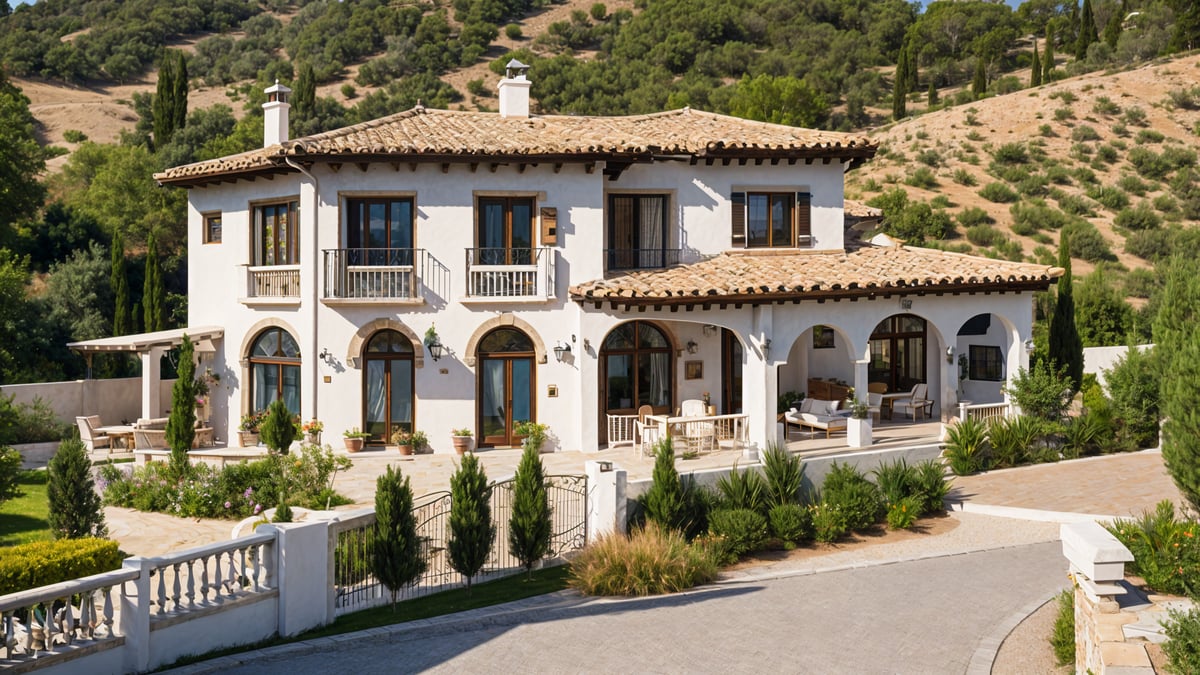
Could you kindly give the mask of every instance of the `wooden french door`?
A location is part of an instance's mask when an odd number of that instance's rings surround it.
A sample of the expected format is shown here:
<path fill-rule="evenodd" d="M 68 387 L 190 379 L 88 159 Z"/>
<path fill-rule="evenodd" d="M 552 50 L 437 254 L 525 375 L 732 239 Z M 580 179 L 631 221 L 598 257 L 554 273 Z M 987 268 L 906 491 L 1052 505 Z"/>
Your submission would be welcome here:
<path fill-rule="evenodd" d="M 743 400 L 742 396 L 743 386 L 743 350 L 742 345 L 733 332 L 723 328 L 721 333 L 722 355 L 722 407 L 720 413 L 725 414 L 741 414 L 743 410 Z"/>
<path fill-rule="evenodd" d="M 491 333 L 481 341 L 478 360 L 477 423 L 480 446 L 503 446 L 519 444 L 524 437 L 515 433 L 516 426 L 523 422 L 535 420 L 535 377 L 533 344 L 526 335 L 514 329 L 500 329 Z"/>

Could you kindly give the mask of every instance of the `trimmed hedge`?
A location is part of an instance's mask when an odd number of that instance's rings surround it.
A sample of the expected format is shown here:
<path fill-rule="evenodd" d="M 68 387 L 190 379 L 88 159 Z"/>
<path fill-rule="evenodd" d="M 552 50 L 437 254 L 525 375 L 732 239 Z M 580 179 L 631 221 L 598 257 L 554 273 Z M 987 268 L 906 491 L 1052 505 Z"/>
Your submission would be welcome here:
<path fill-rule="evenodd" d="M 0 596 L 118 569 L 122 563 L 122 557 L 116 541 L 95 538 L 83 538 L 31 543 L 9 547 L 0 558 Z"/>

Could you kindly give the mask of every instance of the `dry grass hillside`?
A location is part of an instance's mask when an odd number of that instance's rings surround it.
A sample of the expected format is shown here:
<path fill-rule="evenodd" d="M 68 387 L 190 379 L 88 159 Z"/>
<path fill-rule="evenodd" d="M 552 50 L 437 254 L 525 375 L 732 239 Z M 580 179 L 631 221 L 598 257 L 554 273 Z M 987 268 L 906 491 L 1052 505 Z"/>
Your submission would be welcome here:
<path fill-rule="evenodd" d="M 948 212 L 955 215 L 956 234 L 950 245 L 970 246 L 975 252 L 1016 257 L 1016 248 L 986 244 L 986 237 L 976 236 L 970 242 L 956 216 L 969 208 L 983 209 L 995 222 L 991 224 L 1020 246 L 1020 255 L 1045 260 L 1048 251 L 1056 251 L 1060 233 L 1048 222 L 1017 223 L 1011 210 L 1014 204 L 1044 203 L 1047 208 L 1084 217 L 1106 238 L 1118 262 L 1130 269 L 1148 267 L 1150 263 L 1125 251 L 1126 229 L 1113 223 L 1119 211 L 1144 204 L 1167 223 L 1182 219 L 1166 179 L 1152 177 L 1154 170 L 1140 169 L 1130 159 L 1144 159 L 1147 149 L 1155 154 L 1196 152 L 1200 121 L 1200 54 L 1172 60 L 1162 60 L 1116 74 L 1092 73 L 913 117 L 872 132 L 882 146 L 878 157 L 848 178 L 849 195 L 866 200 L 895 187 L 904 188 L 912 199 L 927 201 L 942 197 Z M 1075 274 L 1089 272 L 1091 264 L 1076 260 Z M 1193 102 L 1172 100 L 1172 94 L 1192 93 Z M 1008 190 L 986 187 L 993 183 L 1003 184 Z M 1016 149 L 1023 149 L 1027 158 L 1021 162 Z M 1015 201 L 993 201 L 997 197 L 1012 197 Z"/>

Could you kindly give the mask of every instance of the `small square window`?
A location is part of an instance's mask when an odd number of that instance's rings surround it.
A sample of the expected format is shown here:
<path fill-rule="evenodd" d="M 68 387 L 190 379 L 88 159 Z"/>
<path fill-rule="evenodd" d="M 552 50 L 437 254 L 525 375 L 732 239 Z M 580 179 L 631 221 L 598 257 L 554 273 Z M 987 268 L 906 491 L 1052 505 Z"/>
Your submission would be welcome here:
<path fill-rule="evenodd" d="M 222 239 L 222 218 L 220 214 L 204 216 L 204 243 L 221 243 Z"/>
<path fill-rule="evenodd" d="M 969 345 L 969 379 L 981 381 L 1004 381 L 1004 366 L 1001 349 L 995 346 Z"/>

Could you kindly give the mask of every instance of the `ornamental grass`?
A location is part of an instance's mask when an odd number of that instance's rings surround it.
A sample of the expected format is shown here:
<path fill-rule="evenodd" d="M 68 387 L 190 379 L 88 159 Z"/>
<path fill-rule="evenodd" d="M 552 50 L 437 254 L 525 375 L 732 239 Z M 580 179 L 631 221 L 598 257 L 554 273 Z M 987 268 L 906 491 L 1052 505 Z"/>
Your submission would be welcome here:
<path fill-rule="evenodd" d="M 628 536 L 617 533 L 606 535 L 583 550 L 571 563 L 569 585 L 587 595 L 608 596 L 646 596 L 677 592 L 714 580 L 717 574 L 717 565 L 705 549 L 688 543 L 681 533 L 663 528 L 652 521 Z"/>

